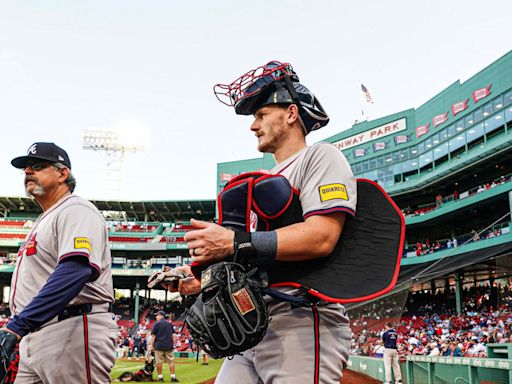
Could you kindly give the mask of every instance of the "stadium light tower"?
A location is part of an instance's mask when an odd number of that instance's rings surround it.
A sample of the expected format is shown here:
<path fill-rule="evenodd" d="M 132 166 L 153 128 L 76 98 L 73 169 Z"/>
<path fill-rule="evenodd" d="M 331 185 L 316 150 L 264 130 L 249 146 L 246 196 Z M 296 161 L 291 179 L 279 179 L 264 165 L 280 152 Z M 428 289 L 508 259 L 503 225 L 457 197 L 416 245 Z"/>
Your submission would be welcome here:
<path fill-rule="evenodd" d="M 126 153 L 134 153 L 144 151 L 145 147 L 145 135 L 141 134 L 135 134 L 129 129 L 123 132 L 121 127 L 117 130 L 103 129 L 85 129 L 82 133 L 82 140 L 83 148 L 87 150 L 102 151 L 106 155 L 105 186 L 106 198 L 120 199 L 124 184 L 125 157 Z"/>

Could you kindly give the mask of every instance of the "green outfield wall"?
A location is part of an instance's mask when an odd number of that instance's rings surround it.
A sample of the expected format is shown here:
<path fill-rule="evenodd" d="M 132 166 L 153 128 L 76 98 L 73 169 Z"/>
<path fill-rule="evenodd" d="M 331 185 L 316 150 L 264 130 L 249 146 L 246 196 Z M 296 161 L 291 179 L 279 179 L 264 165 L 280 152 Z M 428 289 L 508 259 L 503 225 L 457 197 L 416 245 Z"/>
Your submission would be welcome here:
<path fill-rule="evenodd" d="M 453 357 L 408 356 L 406 363 L 401 363 L 402 377 L 402 382 L 410 384 L 512 384 L 512 359 L 508 358 L 512 349 L 512 344 L 488 344 L 489 358 Z M 350 355 L 348 365 L 348 369 L 359 372 L 384 382 L 385 376 L 383 359 Z"/>

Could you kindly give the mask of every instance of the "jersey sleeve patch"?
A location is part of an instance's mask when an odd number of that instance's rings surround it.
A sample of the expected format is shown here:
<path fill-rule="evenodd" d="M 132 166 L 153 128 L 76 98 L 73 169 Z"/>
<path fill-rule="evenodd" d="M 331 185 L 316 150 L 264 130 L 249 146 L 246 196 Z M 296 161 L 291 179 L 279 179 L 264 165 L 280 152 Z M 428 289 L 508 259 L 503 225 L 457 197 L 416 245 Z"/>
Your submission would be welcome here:
<path fill-rule="evenodd" d="M 74 248 L 77 249 L 87 249 L 89 252 L 90 253 L 92 252 L 89 238 L 85 237 L 78 237 L 74 238 Z"/>
<path fill-rule="evenodd" d="M 319 187 L 319 191 L 320 199 L 323 202 L 332 200 L 336 199 L 340 199 L 348 201 L 349 199 L 347 189 L 345 185 L 340 183 L 330 184 L 324 185 Z"/>

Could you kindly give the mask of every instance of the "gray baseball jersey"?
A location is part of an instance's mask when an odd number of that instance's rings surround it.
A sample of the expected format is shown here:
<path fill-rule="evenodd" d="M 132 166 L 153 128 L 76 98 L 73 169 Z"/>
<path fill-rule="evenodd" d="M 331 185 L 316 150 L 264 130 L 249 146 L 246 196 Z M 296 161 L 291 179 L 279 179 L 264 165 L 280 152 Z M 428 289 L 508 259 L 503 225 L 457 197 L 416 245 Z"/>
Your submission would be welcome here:
<path fill-rule="evenodd" d="M 342 153 L 333 145 L 326 143 L 319 143 L 307 147 L 274 167 L 270 173 L 275 174 L 281 174 L 287 178 L 292 186 L 299 191 L 304 218 L 314 215 L 331 213 L 337 211 L 346 212 L 351 215 L 355 214 L 357 199 L 356 181 L 348 162 Z"/>
<path fill-rule="evenodd" d="M 87 258 L 94 271 L 92 279 L 68 305 L 93 304 L 90 314 L 78 315 L 58 321 L 57 317 L 49 321 L 41 328 L 26 335 L 20 342 L 20 362 L 15 384 L 62 382 L 85 383 L 110 383 L 110 372 L 114 364 L 114 344 L 117 330 L 117 326 L 110 312 L 108 303 L 113 302 L 113 286 L 111 270 L 111 260 L 106 223 L 96 208 L 89 202 L 77 196 L 67 195 L 58 201 L 38 218 L 19 251 L 15 270 L 12 276 L 10 305 L 12 314 L 20 313 L 39 292 L 55 269 L 60 260 L 77 255 Z M 50 363 L 59 361 L 57 365 Z"/>
<path fill-rule="evenodd" d="M 68 305 L 74 305 L 87 303 L 94 304 L 114 302 L 111 268 L 111 257 L 108 242 L 108 234 L 105 221 L 95 206 L 86 200 L 74 195 L 69 195 L 64 197 L 38 218 L 19 251 L 15 270 L 12 276 L 11 286 L 10 309 L 13 314 L 18 313 L 23 310 L 37 294 L 44 285 L 60 260 L 75 255 L 87 257 L 94 271 L 94 281 L 89 282 L 75 298 Z"/>

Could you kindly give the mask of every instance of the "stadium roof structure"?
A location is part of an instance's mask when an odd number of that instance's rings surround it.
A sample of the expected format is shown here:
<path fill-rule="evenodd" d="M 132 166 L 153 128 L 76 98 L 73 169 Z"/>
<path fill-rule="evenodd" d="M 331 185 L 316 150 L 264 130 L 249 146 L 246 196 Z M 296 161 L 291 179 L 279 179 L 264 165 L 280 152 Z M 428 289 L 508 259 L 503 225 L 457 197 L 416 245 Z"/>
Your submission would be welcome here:
<path fill-rule="evenodd" d="M 129 201 L 107 200 L 96 200 L 92 199 L 91 201 L 101 212 L 125 212 L 127 220 L 132 221 L 144 221 L 148 222 L 155 221 L 167 222 L 186 221 L 192 218 L 208 221 L 214 219 L 216 214 L 216 204 L 215 200 L 190 200 L 168 201 Z M 42 211 L 34 199 L 27 197 L 0 197 L 0 216 L 23 217 L 30 217 Z"/>

